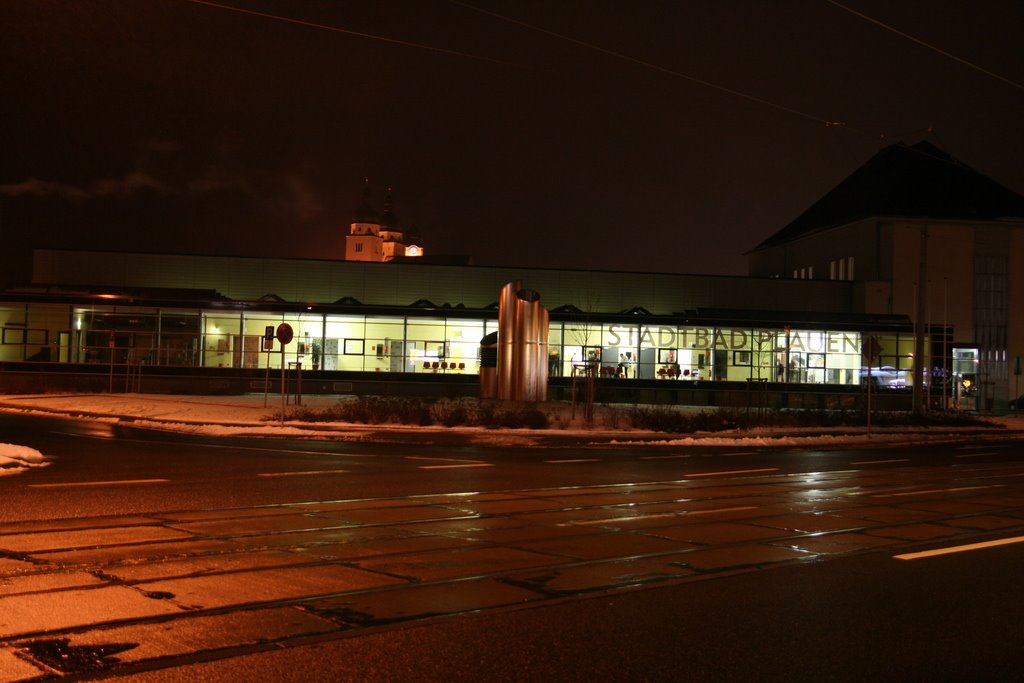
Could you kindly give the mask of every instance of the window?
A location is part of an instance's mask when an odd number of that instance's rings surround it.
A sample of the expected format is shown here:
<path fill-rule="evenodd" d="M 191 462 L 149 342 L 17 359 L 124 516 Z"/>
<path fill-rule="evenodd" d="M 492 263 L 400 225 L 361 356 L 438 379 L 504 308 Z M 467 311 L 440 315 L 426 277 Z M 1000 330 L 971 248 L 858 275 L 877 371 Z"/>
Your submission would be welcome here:
<path fill-rule="evenodd" d="M 854 257 L 850 256 L 848 259 L 847 274 L 848 279 L 853 281 L 854 277 Z"/>
<path fill-rule="evenodd" d="M 809 279 L 813 279 L 814 275 L 813 274 L 813 266 L 808 266 L 807 271 L 807 278 Z"/>
<path fill-rule="evenodd" d="M 830 263 L 830 279 L 835 281 L 836 277 L 836 261 L 832 260 Z"/>
<path fill-rule="evenodd" d="M 841 258 L 838 263 L 838 280 L 845 280 L 846 278 L 845 270 L 846 260 Z"/>
<path fill-rule="evenodd" d="M 356 242 L 354 252 L 359 253 L 363 251 L 363 244 L 361 243 L 357 243 Z"/>

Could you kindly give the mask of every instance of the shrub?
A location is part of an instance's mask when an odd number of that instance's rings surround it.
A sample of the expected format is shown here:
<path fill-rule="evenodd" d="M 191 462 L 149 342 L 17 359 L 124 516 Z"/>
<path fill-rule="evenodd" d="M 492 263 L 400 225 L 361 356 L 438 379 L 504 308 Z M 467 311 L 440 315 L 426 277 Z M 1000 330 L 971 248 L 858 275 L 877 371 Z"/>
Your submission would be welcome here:
<path fill-rule="evenodd" d="M 494 428 L 515 428 L 544 429 L 552 425 L 564 429 L 570 425 L 568 418 L 556 410 L 550 415 L 534 404 L 481 400 L 366 396 L 339 400 L 335 405 L 322 408 L 295 406 L 287 416 L 291 419 L 312 422 L 336 421 L 369 424 L 397 423 L 423 426 L 439 424 L 449 427 L 464 425 Z M 864 426 L 865 414 L 860 410 L 771 410 L 753 411 L 743 408 L 726 408 L 689 412 L 674 406 L 639 405 L 629 408 L 605 407 L 602 411 L 602 427 L 618 428 L 624 425 L 639 429 L 672 433 L 714 432 L 755 427 L 809 427 Z M 906 412 L 881 412 L 872 414 L 872 424 L 879 427 L 894 426 L 946 427 L 957 426 L 999 426 L 972 415 L 960 413 L 933 413 L 918 415 Z M 278 418 L 270 414 L 265 419 L 272 421 Z"/>

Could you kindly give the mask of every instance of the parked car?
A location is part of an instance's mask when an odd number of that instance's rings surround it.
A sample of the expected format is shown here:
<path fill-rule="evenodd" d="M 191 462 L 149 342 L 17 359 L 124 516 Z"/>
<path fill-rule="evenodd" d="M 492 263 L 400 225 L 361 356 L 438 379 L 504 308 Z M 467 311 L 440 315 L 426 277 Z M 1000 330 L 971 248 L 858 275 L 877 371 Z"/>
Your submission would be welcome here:
<path fill-rule="evenodd" d="M 904 370 L 900 370 L 891 366 L 880 366 L 882 367 L 862 368 L 860 370 L 861 382 L 867 382 L 869 378 L 869 369 L 870 371 L 870 379 L 876 387 L 896 389 L 907 387 L 907 377 L 908 371 Z"/>

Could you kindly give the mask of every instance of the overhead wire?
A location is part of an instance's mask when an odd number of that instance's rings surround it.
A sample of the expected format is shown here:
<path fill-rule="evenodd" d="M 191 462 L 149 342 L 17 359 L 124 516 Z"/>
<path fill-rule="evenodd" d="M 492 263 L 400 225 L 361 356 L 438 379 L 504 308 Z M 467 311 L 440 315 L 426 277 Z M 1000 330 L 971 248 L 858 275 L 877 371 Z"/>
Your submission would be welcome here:
<path fill-rule="evenodd" d="M 876 139 L 885 140 L 891 138 L 883 133 L 876 135 L 850 125 L 844 121 L 829 119 L 672 69 L 511 17 L 475 6 L 461 0 L 450 0 L 454 4 L 469 10 L 610 56 L 636 65 L 711 89 L 829 127 L 842 128 Z M 373 34 L 315 22 L 228 5 L 210 0 L 185 0 L 190 3 L 286 23 L 432 52 L 511 66 L 515 65 L 505 61 L 481 55 Z M 938 48 L 855 10 L 835 0 L 826 0 L 826 2 L 954 60 L 1024 91 L 1024 86 Z"/>
<path fill-rule="evenodd" d="M 820 123 L 827 127 L 839 127 L 873 137 L 865 131 L 849 126 L 846 122 L 828 119 L 787 106 L 647 61 L 562 34 L 457 0 L 451 2 L 467 9 L 608 55 L 664 74 L 679 78 L 804 119 Z M 481 55 L 367 33 L 271 13 L 248 9 L 209 0 L 185 0 L 190 3 L 275 21 L 418 49 L 506 65 L 514 65 L 509 62 Z"/>
<path fill-rule="evenodd" d="M 361 32 L 330 25 L 307 21 L 290 17 L 237 7 L 207 0 L 185 0 L 192 3 L 219 9 L 297 25 L 327 31 L 418 49 L 435 52 L 451 56 L 468 58 L 509 66 L 513 64 L 496 59 L 471 53 L 443 48 L 379 35 Z"/>
<path fill-rule="evenodd" d="M 808 120 L 820 123 L 827 127 L 839 127 L 870 136 L 871 134 L 850 126 L 845 122 L 828 119 L 787 106 L 675 70 L 563 34 L 505 15 L 478 7 L 460 0 L 450 0 L 455 4 L 464 8 L 583 47 L 668 75 L 686 80 L 696 84 L 765 106 Z"/>
<path fill-rule="evenodd" d="M 957 62 L 986 75 L 1023 91 L 1024 85 L 1003 76 L 924 41 L 883 22 L 847 6 L 835 0 L 824 0 L 830 4 L 893 33 Z"/>
<path fill-rule="evenodd" d="M 851 126 L 847 122 L 828 119 L 783 105 L 649 62 L 550 30 L 530 23 L 477 7 L 462 0 L 449 0 L 454 4 L 485 15 L 599 52 L 663 73 L 684 79 L 694 83 L 809 120 L 821 123 L 828 127 L 838 127 L 858 133 L 880 141 L 890 140 L 895 138 L 885 133 L 873 134 L 865 130 Z M 1018 87 L 1019 85 L 928 44 L 856 12 L 833 0 L 826 1 L 860 16 L 943 54 L 950 58 Z M 937 157 L 923 150 L 912 147 L 906 147 L 909 151 L 931 157 L 939 161 L 953 165 L 962 165 L 958 160 Z M 930 125 L 924 130 L 930 135 L 934 135 L 934 126 Z"/>

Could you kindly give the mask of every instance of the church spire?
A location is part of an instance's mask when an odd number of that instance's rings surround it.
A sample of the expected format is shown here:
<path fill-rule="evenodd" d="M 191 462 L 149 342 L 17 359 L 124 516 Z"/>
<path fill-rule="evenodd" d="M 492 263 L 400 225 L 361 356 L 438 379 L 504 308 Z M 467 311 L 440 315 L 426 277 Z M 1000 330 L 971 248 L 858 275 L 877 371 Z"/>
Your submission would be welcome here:
<path fill-rule="evenodd" d="M 393 208 L 392 188 L 388 185 L 384 199 L 383 208 L 380 221 L 381 226 L 387 229 L 397 230 L 398 220 Z"/>
<path fill-rule="evenodd" d="M 376 210 L 372 203 L 370 182 L 368 178 L 365 178 L 362 202 L 356 210 L 354 223 L 370 223 L 374 224 L 378 223 L 378 215 Z"/>

